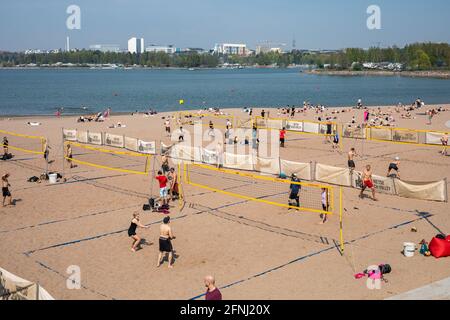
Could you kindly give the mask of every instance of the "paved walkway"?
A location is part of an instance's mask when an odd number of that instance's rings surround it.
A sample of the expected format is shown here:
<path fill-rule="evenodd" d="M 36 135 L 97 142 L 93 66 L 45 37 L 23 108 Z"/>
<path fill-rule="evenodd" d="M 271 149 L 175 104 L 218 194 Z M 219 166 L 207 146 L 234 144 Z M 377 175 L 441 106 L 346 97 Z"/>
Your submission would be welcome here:
<path fill-rule="evenodd" d="M 406 292 L 386 299 L 387 300 L 450 300 L 450 277 L 441 281 L 436 282 L 429 285 Z"/>

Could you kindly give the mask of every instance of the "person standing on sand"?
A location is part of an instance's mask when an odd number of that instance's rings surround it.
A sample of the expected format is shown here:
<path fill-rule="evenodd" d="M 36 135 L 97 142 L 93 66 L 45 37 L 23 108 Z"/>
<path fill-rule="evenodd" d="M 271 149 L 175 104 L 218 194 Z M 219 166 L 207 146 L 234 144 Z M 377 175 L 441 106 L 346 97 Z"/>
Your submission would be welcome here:
<path fill-rule="evenodd" d="M 367 109 L 365 109 L 364 114 L 364 121 L 363 121 L 366 125 L 369 121 L 369 110 Z"/>
<path fill-rule="evenodd" d="M 66 160 L 69 164 L 71 169 L 75 167 L 74 166 L 72 162 L 73 156 L 72 149 L 70 144 L 67 144 L 66 149 Z"/>
<path fill-rule="evenodd" d="M 367 188 L 371 189 L 373 198 L 374 201 L 378 201 L 378 200 L 375 195 L 375 186 L 373 182 L 372 174 L 371 165 L 367 165 L 365 169 L 362 174 L 362 187 L 361 192 L 359 196 L 362 200 L 363 198 L 363 194 L 366 188 Z"/>
<path fill-rule="evenodd" d="M 356 167 L 354 160 L 354 156 L 355 158 L 357 155 L 355 148 L 351 148 L 351 149 L 348 153 L 348 168 L 349 168 L 352 173 Z"/>
<path fill-rule="evenodd" d="M 168 173 L 170 169 L 169 162 L 168 158 L 166 154 L 164 154 L 161 156 L 161 160 L 162 164 L 161 167 L 162 171 L 164 174 Z"/>
<path fill-rule="evenodd" d="M 141 239 L 136 233 L 137 226 L 138 227 L 147 229 L 149 226 L 142 225 L 140 222 L 140 218 L 139 213 L 135 212 L 133 215 L 130 226 L 128 230 L 128 236 L 132 238 L 133 240 L 131 250 L 132 252 L 136 252 L 136 251 L 140 244 L 141 240 Z"/>
<path fill-rule="evenodd" d="M 218 301 L 222 300 L 222 295 L 220 291 L 216 286 L 215 288 L 215 280 L 213 276 L 209 275 L 205 277 L 204 282 L 205 286 L 207 289 L 205 296 L 205 300 L 214 301 Z"/>
<path fill-rule="evenodd" d="M 45 140 L 44 147 L 44 158 L 47 164 L 50 163 L 49 160 L 49 153 L 51 148 L 48 144 L 48 142 L 49 141 Z"/>
<path fill-rule="evenodd" d="M 442 139 L 440 139 L 443 146 L 443 150 L 441 152 L 442 155 L 447 156 L 448 139 L 448 133 L 446 133 L 440 138 Z"/>
<path fill-rule="evenodd" d="M 285 140 L 286 132 L 286 128 L 283 127 L 282 130 L 281 129 L 279 133 L 280 147 L 284 148 L 285 146 Z"/>
<path fill-rule="evenodd" d="M 327 188 L 322 188 L 321 195 L 321 199 L 322 207 L 323 211 L 329 212 L 329 205 L 328 192 Z M 324 224 L 327 222 L 328 214 L 324 213 L 322 213 L 321 215 L 322 221 L 318 224 Z"/>
<path fill-rule="evenodd" d="M 170 173 L 169 171 L 168 179 L 170 184 L 170 188 L 169 192 L 172 201 L 179 199 L 179 188 L 178 175 L 175 170 L 175 168 L 170 168 Z"/>
<path fill-rule="evenodd" d="M 158 175 L 154 178 L 157 180 L 158 180 L 160 189 L 160 196 L 162 203 L 162 205 L 167 205 L 168 203 L 167 197 L 168 197 L 167 183 L 168 181 L 167 177 L 165 175 L 164 176 L 162 171 L 158 171 Z"/>
<path fill-rule="evenodd" d="M 166 119 L 165 122 L 165 131 L 167 135 L 167 137 L 170 137 L 171 131 L 170 123 L 169 119 Z"/>
<path fill-rule="evenodd" d="M 180 142 L 184 142 L 184 134 L 183 127 L 180 127 L 179 132 L 179 136 L 178 141 Z"/>
<path fill-rule="evenodd" d="M 263 118 L 264 120 L 265 116 L 265 111 L 264 108 L 261 112 L 261 118 Z"/>
<path fill-rule="evenodd" d="M 163 219 L 163 224 L 160 225 L 159 251 L 158 261 L 157 266 L 158 267 L 161 265 L 162 261 L 163 254 L 169 253 L 168 254 L 168 260 L 169 264 L 168 266 L 169 268 L 173 268 L 173 247 L 171 241 L 172 240 L 176 238 L 173 234 L 170 224 L 170 217 L 168 216 Z"/>
<path fill-rule="evenodd" d="M 5 157 L 4 156 L 5 160 L 7 155 L 8 155 L 9 149 L 9 142 L 6 136 L 5 138 L 4 136 L 3 141 L 3 145 L 4 155 Z"/>
<path fill-rule="evenodd" d="M 12 196 L 10 191 L 9 188 L 11 186 L 8 180 L 9 176 L 10 176 L 8 172 L 1 177 L 2 185 L 3 204 L 3 207 L 13 205 L 12 202 Z M 8 204 L 5 204 L 5 203 L 8 198 Z"/>

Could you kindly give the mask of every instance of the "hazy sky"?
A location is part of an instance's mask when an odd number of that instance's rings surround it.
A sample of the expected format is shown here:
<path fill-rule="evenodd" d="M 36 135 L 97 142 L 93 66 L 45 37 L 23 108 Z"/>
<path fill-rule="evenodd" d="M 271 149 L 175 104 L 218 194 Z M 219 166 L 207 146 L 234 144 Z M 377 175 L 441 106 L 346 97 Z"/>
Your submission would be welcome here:
<path fill-rule="evenodd" d="M 120 0 L 2 0 L 0 4 L 0 50 L 22 50 L 30 48 L 48 49 L 64 47 L 66 36 L 70 36 L 72 48 L 87 48 L 92 44 L 117 44 L 126 49 L 128 38 L 132 36 L 144 37 L 146 46 L 150 44 L 172 44 L 178 47 L 193 47 L 212 48 L 216 42 L 243 42 L 254 48 L 258 42 L 268 40 L 287 44 L 287 49 L 291 48 L 292 41 L 295 35 L 297 48 L 306 49 L 335 49 L 347 47 L 361 47 L 399 45 L 420 41 L 450 42 L 450 0 L 309 0 Z M 67 30 L 66 25 L 67 15 L 66 10 L 71 3 L 81 7 L 81 30 Z M 380 6 L 382 29 L 370 31 L 366 26 L 368 6 L 373 4 Z"/>

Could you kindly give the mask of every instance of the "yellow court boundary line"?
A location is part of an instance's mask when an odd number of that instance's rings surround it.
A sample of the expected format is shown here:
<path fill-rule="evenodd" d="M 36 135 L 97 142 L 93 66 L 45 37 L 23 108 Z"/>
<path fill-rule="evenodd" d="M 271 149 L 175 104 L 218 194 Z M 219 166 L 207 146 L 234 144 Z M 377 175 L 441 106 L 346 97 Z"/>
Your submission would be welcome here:
<path fill-rule="evenodd" d="M 42 155 L 44 154 L 44 152 L 28 150 L 29 149 L 25 149 L 8 145 L 7 147 L 10 149 L 21 151 L 28 153 Z M 3 144 L 2 146 L 4 146 Z"/>
<path fill-rule="evenodd" d="M 255 201 L 281 207 L 303 211 L 331 215 L 333 214 L 334 207 L 333 194 L 333 187 L 307 183 L 300 183 L 273 178 L 242 173 L 226 169 L 219 169 L 203 165 L 195 164 L 189 164 L 185 163 L 184 167 L 186 183 L 197 187 L 231 196 L 240 198 L 242 199 Z M 240 175 L 241 176 L 259 179 L 268 181 L 277 182 L 282 182 L 286 184 L 295 184 L 305 186 L 314 186 L 320 188 L 326 188 L 331 195 L 330 208 L 332 209 L 329 211 L 320 210 L 309 208 L 292 206 L 271 201 L 243 195 L 214 188 L 203 185 L 196 183 L 190 181 L 189 174 L 188 166 L 195 166 L 204 168 L 210 170 Z"/>

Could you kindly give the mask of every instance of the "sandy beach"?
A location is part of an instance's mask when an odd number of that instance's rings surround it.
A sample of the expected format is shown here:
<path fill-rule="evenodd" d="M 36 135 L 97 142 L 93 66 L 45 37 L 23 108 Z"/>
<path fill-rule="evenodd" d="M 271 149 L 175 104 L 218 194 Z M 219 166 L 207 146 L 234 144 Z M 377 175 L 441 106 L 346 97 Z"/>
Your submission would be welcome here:
<path fill-rule="evenodd" d="M 0 118 L 0 129 L 28 135 L 47 137 L 51 149 L 49 170 L 63 173 L 68 182 L 55 184 L 26 182 L 30 176 L 38 176 L 46 169 L 42 156 L 11 150 L 15 156 L 11 161 L 0 161 L 0 173 L 9 172 L 13 198 L 18 200 L 14 207 L 0 208 L 0 266 L 13 273 L 41 285 L 57 299 L 191 299 L 204 293 L 203 276 L 214 273 L 218 288 L 227 287 L 221 290 L 224 299 L 384 299 L 450 277 L 449 258 L 437 259 L 416 254 L 410 259 L 401 254 L 404 242 L 418 243 L 423 239 L 429 241 L 441 231 L 448 234 L 450 229 L 449 203 L 425 201 L 381 194 L 378 202 L 358 198 L 359 190 L 348 188 L 343 190 L 345 252 L 342 256 L 335 243 L 339 236 L 339 217 L 333 214 L 325 225 L 320 225 L 317 213 L 295 212 L 271 205 L 244 200 L 183 184 L 186 205 L 181 209 L 177 203 L 171 204 L 170 215 L 175 235 L 174 246 L 176 253 L 174 269 L 169 270 L 166 263 L 159 268 L 155 267 L 158 254 L 159 225 L 164 214 L 142 212 L 142 206 L 152 194 L 157 194 L 157 182 L 152 182 L 151 176 L 129 174 L 80 165 L 72 169 L 63 164 L 62 128 L 75 129 L 129 136 L 156 142 L 157 151 L 161 143 L 173 144 L 164 132 L 164 118 L 175 113 L 162 113 L 152 116 L 140 115 L 113 115 L 104 122 L 77 123 L 77 116 L 64 117 Z M 339 151 L 332 149 L 321 136 L 296 134 L 289 131 L 285 148 L 279 152 L 282 159 L 303 162 L 318 161 L 326 165 L 347 167 L 347 153 L 353 146 L 361 156 L 356 158 L 356 169 L 361 171 L 366 164 L 371 164 L 375 174 L 385 176 L 390 162 L 400 156 L 402 180 L 427 182 L 450 178 L 450 158 L 440 154 L 441 148 L 434 146 L 402 145 L 393 143 L 343 139 L 343 149 Z M 426 106 L 425 110 L 411 111 L 412 119 L 402 119 L 393 106 L 379 107 L 385 112 L 392 111 L 395 127 L 449 132 L 446 122 L 450 120 L 450 104 L 438 106 Z M 393 270 L 380 290 L 368 290 L 364 280 L 355 280 L 353 275 L 379 263 L 389 263 Z M 135 253 L 129 250 L 131 242 L 126 233 L 134 211 L 141 212 L 141 222 L 151 227 L 137 231 L 146 241 L 142 249 Z M 358 123 L 362 123 L 363 111 L 349 108 L 329 108 L 327 112 L 337 123 L 348 124 L 354 116 Z M 81 267 L 81 290 L 67 290 L 68 266 Z M 441 107 L 447 110 L 435 116 L 431 125 L 427 125 L 426 109 Z M 240 109 L 221 109 L 225 113 L 246 120 L 249 116 Z M 296 114 L 295 119 L 317 120 L 318 114 L 310 111 Z M 270 112 L 270 117 L 279 117 L 277 109 L 264 109 Z M 127 127 L 108 128 L 119 122 Z M 259 115 L 262 108 L 253 108 L 254 115 Z M 39 126 L 29 126 L 28 121 L 39 122 Z M 156 156 L 155 166 L 160 163 L 160 156 Z M 172 131 L 177 124 L 172 121 Z"/>

